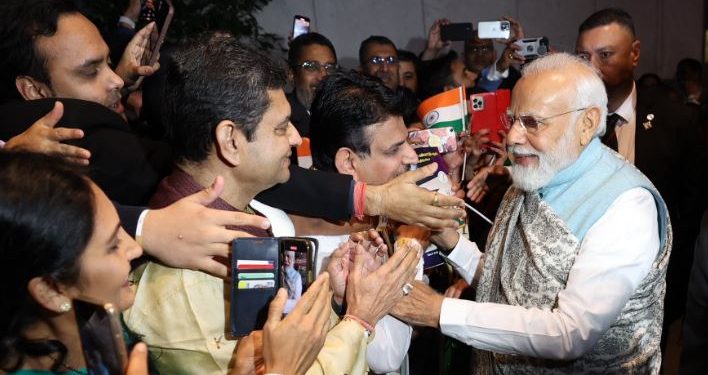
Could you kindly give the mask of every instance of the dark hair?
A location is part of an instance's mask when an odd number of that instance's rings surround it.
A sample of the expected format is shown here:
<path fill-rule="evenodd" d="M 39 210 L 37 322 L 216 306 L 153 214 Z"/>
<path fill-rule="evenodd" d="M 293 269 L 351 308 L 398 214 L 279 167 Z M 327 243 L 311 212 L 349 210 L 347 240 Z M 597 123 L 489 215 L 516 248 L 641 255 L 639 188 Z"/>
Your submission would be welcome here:
<path fill-rule="evenodd" d="M 366 76 L 356 71 L 340 72 L 327 76 L 320 84 L 311 107 L 310 129 L 311 149 L 314 168 L 335 171 L 334 156 L 339 148 L 346 147 L 361 155 L 368 155 L 370 151 L 370 141 L 364 131 L 367 126 L 384 121 L 391 116 L 403 116 L 403 109 L 400 95 L 383 85 L 380 80 Z"/>
<path fill-rule="evenodd" d="M 395 51 L 396 47 L 395 44 L 388 38 L 384 36 L 379 36 L 375 35 L 369 37 L 361 42 L 359 50 L 359 62 L 361 66 L 365 65 L 367 63 L 366 58 L 368 51 L 369 46 L 372 44 L 388 45 L 392 46 Z"/>
<path fill-rule="evenodd" d="M 281 89 L 285 86 L 287 77 L 283 66 L 266 54 L 231 37 L 210 35 L 188 41 L 174 51 L 167 65 L 162 113 L 166 130 L 176 161 L 188 161 L 199 162 L 206 159 L 214 142 L 214 130 L 220 121 L 231 120 L 241 129 L 247 140 L 251 141 L 257 126 L 270 105 L 270 101 L 267 90 Z"/>
<path fill-rule="evenodd" d="M 676 80 L 680 83 L 690 81 L 695 82 L 702 83 L 702 74 L 703 66 L 700 61 L 692 58 L 684 58 L 677 63 L 676 74 Z"/>
<path fill-rule="evenodd" d="M 288 53 L 288 63 L 293 69 L 300 62 L 303 51 L 306 47 L 317 44 L 323 46 L 328 47 L 334 56 L 335 62 L 337 59 L 336 51 L 330 40 L 321 34 L 315 32 L 311 32 L 299 36 L 292 41 Z"/>
<path fill-rule="evenodd" d="M 79 275 L 79 261 L 93 233 L 95 208 L 94 197 L 89 180 L 61 160 L 42 155 L 6 152 L 0 152 L 0 294 L 4 300 L 0 307 L 0 369 L 11 372 L 22 366 L 25 356 L 43 356 L 52 353 L 60 353 L 54 367 L 61 365 L 67 348 L 59 341 L 28 341 L 23 336 L 23 331 L 38 320 L 42 314 L 42 309 L 28 293 L 27 285 L 32 278 L 41 277 L 50 282 L 72 285 L 77 282 Z"/>
<path fill-rule="evenodd" d="M 616 8 L 605 8 L 594 13 L 584 20 L 579 27 L 578 34 L 582 34 L 583 32 L 602 26 L 604 26 L 616 23 L 626 28 L 630 31 L 632 37 L 635 38 L 635 27 L 632 18 L 629 13 L 622 9 Z"/>
<path fill-rule="evenodd" d="M 420 98 L 424 100 L 432 96 L 444 91 L 445 86 L 453 85 L 455 84 L 453 75 L 452 66 L 453 62 L 459 58 L 455 51 L 451 50 L 447 55 L 430 61 L 425 64 L 423 78 L 420 83 Z"/>
<path fill-rule="evenodd" d="M 416 76 L 419 80 L 422 79 L 422 72 L 421 68 L 422 64 L 420 58 L 413 53 L 409 51 L 405 50 L 397 50 L 398 60 L 404 62 L 411 62 L 414 66 Z"/>
<path fill-rule="evenodd" d="M 406 127 L 410 127 L 412 124 L 417 123 L 421 121 L 417 113 L 417 110 L 420 104 L 418 97 L 413 91 L 406 87 L 398 87 L 398 93 L 401 97 L 401 103 L 403 111 L 403 119 Z"/>
<path fill-rule="evenodd" d="M 15 86 L 15 80 L 17 76 L 29 76 L 50 86 L 50 79 L 47 68 L 47 59 L 37 49 L 35 45 L 38 37 L 51 37 L 56 33 L 59 17 L 67 13 L 77 13 L 79 10 L 71 0 L 4 0 L 0 8 L 0 82 L 4 97 L 0 97 L 0 102 L 21 98 Z"/>

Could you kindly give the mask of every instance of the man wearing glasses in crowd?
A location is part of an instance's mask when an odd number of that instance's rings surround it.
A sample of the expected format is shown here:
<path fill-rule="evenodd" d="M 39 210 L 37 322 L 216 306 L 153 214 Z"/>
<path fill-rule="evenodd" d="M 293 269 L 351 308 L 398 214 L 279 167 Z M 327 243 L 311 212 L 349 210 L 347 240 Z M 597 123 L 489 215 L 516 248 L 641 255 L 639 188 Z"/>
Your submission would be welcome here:
<path fill-rule="evenodd" d="M 293 90 L 287 97 L 292 113 L 290 119 L 302 137 L 309 137 L 310 106 L 314 97 L 317 86 L 321 80 L 338 69 L 336 52 L 333 45 L 329 39 L 319 33 L 311 32 L 297 37 L 291 42 L 288 54 L 288 62 L 292 70 L 294 86 Z"/>
<path fill-rule="evenodd" d="M 383 36 L 371 36 L 361 43 L 359 51 L 359 59 L 361 72 L 366 75 L 379 78 L 388 88 L 395 91 L 399 87 L 398 72 L 399 68 L 397 50 L 395 44 L 389 39 Z"/>

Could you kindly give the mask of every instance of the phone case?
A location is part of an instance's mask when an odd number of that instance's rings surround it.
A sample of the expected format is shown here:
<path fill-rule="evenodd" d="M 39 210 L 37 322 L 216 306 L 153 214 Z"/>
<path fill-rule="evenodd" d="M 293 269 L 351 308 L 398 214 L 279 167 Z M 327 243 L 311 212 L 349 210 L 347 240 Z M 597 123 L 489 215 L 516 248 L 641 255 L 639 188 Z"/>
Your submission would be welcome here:
<path fill-rule="evenodd" d="M 498 133 L 499 130 L 503 130 L 503 116 L 505 115 L 510 103 L 510 91 L 503 89 L 490 93 L 486 93 L 474 94 L 470 96 L 470 110 L 472 122 L 472 128 L 474 132 L 484 129 L 490 129 L 488 136 L 491 142 L 501 142 L 501 137 Z"/>
<path fill-rule="evenodd" d="M 439 153 L 445 153 L 452 152 L 457 150 L 457 139 L 455 131 L 453 127 L 444 127 L 442 128 L 433 128 L 409 132 L 408 137 L 408 141 L 414 148 L 425 147 L 436 147 Z"/>
<path fill-rule="evenodd" d="M 268 313 L 268 305 L 275 295 L 280 284 L 280 248 L 278 238 L 238 238 L 233 242 L 232 263 L 232 274 L 230 314 L 231 333 L 235 336 L 246 336 L 254 330 L 261 329 L 265 323 Z"/>
<path fill-rule="evenodd" d="M 83 352 L 87 368 L 89 374 L 123 375 L 127 364 L 127 352 L 123 337 L 123 333 L 118 316 L 120 312 L 116 311 L 110 303 L 103 306 L 80 300 L 74 300 L 73 303 Z"/>
<path fill-rule="evenodd" d="M 463 41 L 467 40 L 472 39 L 474 35 L 473 31 L 473 27 L 471 23 L 452 23 L 445 25 L 441 25 L 440 30 L 440 36 L 442 40 L 447 41 Z"/>
<path fill-rule="evenodd" d="M 481 39 L 508 39 L 511 35 L 511 29 L 509 21 L 484 21 L 478 23 L 478 37 Z"/>

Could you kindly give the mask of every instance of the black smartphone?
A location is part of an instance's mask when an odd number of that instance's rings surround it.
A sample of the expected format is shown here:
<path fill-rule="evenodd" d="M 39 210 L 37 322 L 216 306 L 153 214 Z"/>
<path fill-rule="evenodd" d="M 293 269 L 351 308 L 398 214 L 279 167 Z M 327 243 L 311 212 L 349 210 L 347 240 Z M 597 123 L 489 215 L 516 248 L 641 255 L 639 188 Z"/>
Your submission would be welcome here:
<path fill-rule="evenodd" d="M 440 26 L 441 39 L 444 41 L 463 41 L 468 40 L 473 38 L 473 27 L 472 23 L 451 23 L 449 24 Z"/>
<path fill-rule="evenodd" d="M 166 35 L 174 16 L 174 7 L 171 0 L 142 0 L 141 11 L 136 28 L 136 32 L 140 30 L 151 22 L 155 22 L 156 28 L 150 36 L 148 50 L 142 55 L 141 64 L 151 66 L 155 64 L 159 58 L 159 51 L 165 39 Z M 135 84 L 128 88 L 130 91 L 138 89 L 142 83 L 143 77 L 140 77 Z"/>
<path fill-rule="evenodd" d="M 310 20 L 308 17 L 300 15 L 295 15 L 293 20 L 292 37 L 294 39 L 301 35 L 306 34 L 310 32 Z"/>
<path fill-rule="evenodd" d="M 80 300 L 74 300 L 73 305 L 78 326 L 83 353 L 89 375 L 123 375 L 126 368 L 128 359 L 126 347 L 123 338 L 123 333 L 119 319 L 120 312 L 116 310 L 112 304 L 100 305 Z"/>

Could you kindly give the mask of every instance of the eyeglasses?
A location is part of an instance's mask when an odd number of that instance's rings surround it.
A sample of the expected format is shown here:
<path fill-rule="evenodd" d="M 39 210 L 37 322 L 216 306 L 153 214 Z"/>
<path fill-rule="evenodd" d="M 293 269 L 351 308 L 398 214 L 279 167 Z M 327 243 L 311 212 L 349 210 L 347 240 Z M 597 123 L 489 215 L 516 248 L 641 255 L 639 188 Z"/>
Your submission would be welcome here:
<path fill-rule="evenodd" d="M 328 63 L 322 64 L 317 61 L 306 61 L 301 64 L 297 65 L 297 67 L 301 67 L 309 72 L 318 72 L 323 69 L 328 74 L 332 74 L 336 72 L 339 68 L 337 64 L 332 63 Z"/>
<path fill-rule="evenodd" d="M 493 50 L 493 47 L 491 46 L 483 46 L 479 47 L 469 47 L 468 50 L 469 52 L 474 53 L 485 53 L 489 52 Z"/>
<path fill-rule="evenodd" d="M 382 57 L 380 56 L 375 56 L 371 58 L 370 58 L 368 62 L 369 63 L 375 65 L 393 65 L 398 64 L 399 61 L 397 57 L 393 56 Z"/>
<path fill-rule="evenodd" d="M 539 118 L 529 115 L 514 116 L 509 109 L 506 114 L 502 115 L 502 120 L 507 130 L 510 130 L 517 121 L 518 121 L 522 128 L 531 134 L 536 134 L 539 130 L 540 125 L 545 123 L 545 121 L 565 115 L 585 110 L 590 107 L 585 107 L 543 118 Z"/>

